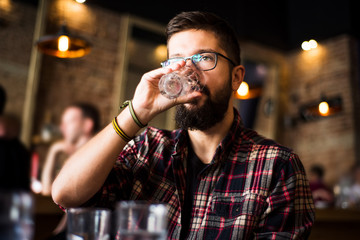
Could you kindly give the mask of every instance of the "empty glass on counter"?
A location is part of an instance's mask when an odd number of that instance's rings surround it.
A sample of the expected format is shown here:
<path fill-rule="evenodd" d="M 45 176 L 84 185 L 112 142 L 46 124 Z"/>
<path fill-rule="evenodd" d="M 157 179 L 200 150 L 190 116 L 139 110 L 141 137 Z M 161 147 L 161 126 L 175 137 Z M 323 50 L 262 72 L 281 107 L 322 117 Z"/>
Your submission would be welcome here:
<path fill-rule="evenodd" d="M 67 240 L 110 240 L 111 224 L 111 211 L 107 209 L 93 208 L 71 208 L 67 210 Z"/>
<path fill-rule="evenodd" d="M 123 201 L 118 203 L 116 211 L 117 221 L 116 227 L 117 231 L 117 239 L 124 240 L 165 240 L 167 231 L 167 208 L 165 204 L 150 204 L 146 202 L 140 201 Z"/>

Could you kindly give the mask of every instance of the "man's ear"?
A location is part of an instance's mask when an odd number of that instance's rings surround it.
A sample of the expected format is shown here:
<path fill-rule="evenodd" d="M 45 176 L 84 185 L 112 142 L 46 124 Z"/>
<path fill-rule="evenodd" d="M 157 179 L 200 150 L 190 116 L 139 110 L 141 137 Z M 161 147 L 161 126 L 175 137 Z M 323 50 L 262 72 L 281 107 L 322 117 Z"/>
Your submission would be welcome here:
<path fill-rule="evenodd" d="M 245 74 L 245 69 L 243 65 L 237 65 L 239 66 L 235 66 L 232 71 L 232 89 L 233 91 L 237 91 L 244 78 Z"/>

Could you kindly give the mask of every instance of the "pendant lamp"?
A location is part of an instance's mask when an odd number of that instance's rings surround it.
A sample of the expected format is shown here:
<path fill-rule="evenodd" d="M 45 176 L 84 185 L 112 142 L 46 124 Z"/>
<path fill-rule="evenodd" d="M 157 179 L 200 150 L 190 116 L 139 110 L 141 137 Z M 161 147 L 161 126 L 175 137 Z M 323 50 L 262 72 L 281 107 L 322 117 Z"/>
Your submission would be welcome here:
<path fill-rule="evenodd" d="M 38 48 L 38 50 L 47 55 L 48 55 L 60 58 L 77 58 L 82 57 L 88 54 L 91 50 L 91 46 L 89 42 L 82 38 L 77 36 L 71 36 L 65 24 L 64 23 L 61 27 L 59 32 L 55 35 L 48 35 L 44 36 L 39 39 L 36 44 Z"/>

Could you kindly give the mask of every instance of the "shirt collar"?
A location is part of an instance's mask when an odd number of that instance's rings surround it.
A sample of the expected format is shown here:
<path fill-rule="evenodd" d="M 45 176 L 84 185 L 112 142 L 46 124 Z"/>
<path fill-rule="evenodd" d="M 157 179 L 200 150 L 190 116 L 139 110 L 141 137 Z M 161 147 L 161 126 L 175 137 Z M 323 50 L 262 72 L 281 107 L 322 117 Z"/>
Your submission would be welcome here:
<path fill-rule="evenodd" d="M 228 133 L 218 146 L 215 152 L 213 160 L 212 159 L 213 163 L 221 161 L 226 160 L 229 153 L 231 152 L 234 141 L 237 139 L 238 134 L 240 134 L 243 130 L 244 126 L 239 113 L 237 109 L 235 107 L 234 109 L 234 119 L 231 127 Z"/>

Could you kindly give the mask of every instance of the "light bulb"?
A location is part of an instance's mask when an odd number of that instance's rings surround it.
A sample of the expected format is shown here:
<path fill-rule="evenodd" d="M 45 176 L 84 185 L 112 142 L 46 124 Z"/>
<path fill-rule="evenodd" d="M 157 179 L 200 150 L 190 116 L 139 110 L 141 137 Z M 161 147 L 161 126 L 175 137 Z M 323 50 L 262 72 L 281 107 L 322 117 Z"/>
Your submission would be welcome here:
<path fill-rule="evenodd" d="M 317 48 L 318 44 L 316 40 L 312 39 L 308 41 L 304 41 L 301 46 L 304 51 L 307 51 L 312 49 Z"/>
<path fill-rule="evenodd" d="M 243 97 L 247 95 L 249 92 L 249 88 L 248 84 L 244 81 L 243 81 L 237 91 L 238 94 Z"/>
<path fill-rule="evenodd" d="M 310 45 L 308 41 L 304 41 L 301 46 L 303 50 L 307 51 L 311 49 Z"/>
<path fill-rule="evenodd" d="M 308 41 L 310 42 L 308 42 L 311 49 L 313 49 L 317 47 L 318 45 L 317 41 L 316 41 L 312 39 L 310 40 Z"/>
<path fill-rule="evenodd" d="M 65 35 L 63 35 L 59 37 L 58 43 L 58 47 L 59 51 L 67 51 L 69 48 L 69 37 Z"/>
<path fill-rule="evenodd" d="M 328 115 L 329 111 L 329 106 L 327 102 L 325 101 L 324 101 L 320 103 L 318 107 L 320 115 L 324 116 Z"/>

